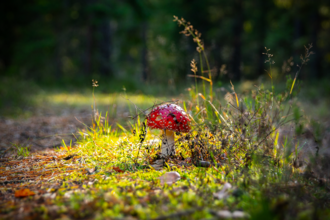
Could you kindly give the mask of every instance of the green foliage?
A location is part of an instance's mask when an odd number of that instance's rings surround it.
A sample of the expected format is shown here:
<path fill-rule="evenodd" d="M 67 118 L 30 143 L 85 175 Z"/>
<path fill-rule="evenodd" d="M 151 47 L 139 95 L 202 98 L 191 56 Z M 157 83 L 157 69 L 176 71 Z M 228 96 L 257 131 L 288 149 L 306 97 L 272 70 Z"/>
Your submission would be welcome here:
<path fill-rule="evenodd" d="M 296 130 L 295 130 L 297 135 L 298 135 L 302 134 L 303 130 L 303 125 L 301 121 L 301 117 L 302 117 L 300 110 L 301 109 L 297 106 L 295 106 L 294 109 L 294 118 L 296 126 Z"/>
<path fill-rule="evenodd" d="M 13 144 L 13 145 L 16 149 L 15 148 L 17 156 L 18 157 L 28 157 L 30 154 L 30 150 L 29 146 L 24 147 L 17 144 Z"/>
<path fill-rule="evenodd" d="M 314 132 L 313 135 L 314 138 L 317 143 L 320 143 L 322 139 L 323 133 L 325 129 L 322 125 L 322 124 L 315 120 L 311 120 L 311 126 Z"/>

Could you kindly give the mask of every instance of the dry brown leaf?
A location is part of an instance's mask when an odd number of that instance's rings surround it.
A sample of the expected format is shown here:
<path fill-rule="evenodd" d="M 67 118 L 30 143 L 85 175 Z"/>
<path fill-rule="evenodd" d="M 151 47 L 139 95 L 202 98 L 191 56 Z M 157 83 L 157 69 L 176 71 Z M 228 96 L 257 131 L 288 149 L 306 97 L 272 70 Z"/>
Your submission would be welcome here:
<path fill-rule="evenodd" d="M 118 167 L 113 167 L 112 169 L 117 172 L 122 173 L 124 173 L 124 171 Z"/>
<path fill-rule="evenodd" d="M 27 189 L 22 189 L 15 191 L 15 197 L 17 198 L 21 198 L 29 196 L 31 196 L 35 195 L 35 193 L 29 189 L 25 188 Z"/>

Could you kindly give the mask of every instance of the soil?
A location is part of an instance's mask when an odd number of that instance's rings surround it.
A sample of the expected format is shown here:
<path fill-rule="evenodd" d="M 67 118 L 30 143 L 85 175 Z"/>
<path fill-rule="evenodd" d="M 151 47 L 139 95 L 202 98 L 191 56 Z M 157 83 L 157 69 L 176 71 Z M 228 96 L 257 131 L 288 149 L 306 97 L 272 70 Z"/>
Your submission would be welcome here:
<path fill-rule="evenodd" d="M 62 145 L 62 140 L 64 140 L 67 145 L 70 145 L 70 141 L 75 142 L 77 131 L 85 128 L 91 124 L 91 112 L 83 110 L 78 111 L 76 110 L 68 110 L 59 114 L 46 114 L 40 113 L 26 119 L 0 118 L 0 154 L 2 158 L 7 154 L 7 155 L 17 150 L 17 147 L 28 147 L 31 152 L 50 150 Z"/>

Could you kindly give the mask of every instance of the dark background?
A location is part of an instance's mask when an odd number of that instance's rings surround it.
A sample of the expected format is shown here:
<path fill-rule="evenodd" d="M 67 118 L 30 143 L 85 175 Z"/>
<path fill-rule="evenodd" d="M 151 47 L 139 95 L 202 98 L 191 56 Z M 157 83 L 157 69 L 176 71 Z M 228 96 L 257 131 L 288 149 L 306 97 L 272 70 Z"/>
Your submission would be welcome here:
<path fill-rule="evenodd" d="M 0 13 L 0 75 L 6 77 L 14 77 L 24 80 L 31 80 L 46 84 L 82 83 L 88 79 L 88 87 L 92 78 L 116 81 L 125 81 L 129 85 L 143 82 L 166 84 L 170 82 L 180 82 L 192 79 L 186 76 L 191 73 L 189 64 L 192 58 L 198 59 L 195 45 L 191 38 L 178 33 L 182 30 L 173 20 L 173 15 L 183 17 L 201 32 L 213 72 L 213 78 L 217 81 L 232 79 L 231 80 L 257 79 L 266 74 L 265 69 L 270 67 L 263 62 L 267 59 L 263 54 L 266 46 L 274 56 L 273 75 L 279 79 L 285 74 L 295 75 L 300 55 L 304 53 L 304 45 L 313 44 L 314 55 L 300 74 L 300 78 L 304 80 L 328 78 L 330 65 L 330 1 L 326 0 L 195 0 L 69 0 L 11 0 L 1 2 Z M 221 65 L 226 65 L 227 75 L 220 74 Z M 290 60 L 286 68 L 282 66 L 292 56 L 293 66 Z"/>

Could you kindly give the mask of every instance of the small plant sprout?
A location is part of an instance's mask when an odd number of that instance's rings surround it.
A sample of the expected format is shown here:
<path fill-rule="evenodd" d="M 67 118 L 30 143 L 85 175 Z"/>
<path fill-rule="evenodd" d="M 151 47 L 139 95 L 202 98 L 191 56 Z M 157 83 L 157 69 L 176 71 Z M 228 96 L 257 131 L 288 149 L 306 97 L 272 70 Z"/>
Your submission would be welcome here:
<path fill-rule="evenodd" d="M 196 76 L 198 71 L 197 64 L 195 60 L 193 59 L 191 62 L 190 67 L 191 65 L 191 70 L 194 74 Z M 195 81 L 196 95 L 198 94 L 198 88 L 197 81 L 197 77 L 195 77 Z M 199 106 L 198 97 L 197 99 L 197 106 Z"/>
<path fill-rule="evenodd" d="M 203 81 L 203 94 L 206 94 L 205 85 L 204 81 L 208 81 L 210 84 L 210 91 L 209 95 L 211 100 L 213 99 L 213 90 L 212 88 L 213 84 L 211 70 L 205 51 L 204 44 L 201 38 L 201 33 L 193 27 L 190 22 L 188 22 L 183 18 L 179 19 L 178 17 L 174 15 L 174 19 L 173 21 L 178 23 L 179 26 L 184 26 L 184 30 L 179 33 L 186 35 L 184 36 L 192 36 L 193 40 L 197 45 L 196 49 L 199 54 L 200 64 L 200 69 L 202 76 L 197 76 L 195 72 L 196 71 L 197 73 L 197 69 L 191 68 L 194 73 L 194 75 L 189 75 L 187 76 L 201 78 Z M 204 72 L 208 72 L 209 78 L 204 77 L 203 59 L 203 55 L 207 66 L 207 71 Z M 196 64 L 197 63 L 193 64 L 196 65 Z"/>
<path fill-rule="evenodd" d="M 301 65 L 297 65 L 298 69 L 298 70 L 295 75 L 295 77 L 292 84 L 291 88 L 290 93 L 291 94 L 298 76 L 301 70 L 303 65 L 307 64 L 307 63 L 310 59 L 309 60 L 310 55 L 315 54 L 313 53 L 315 52 L 311 51 L 311 48 L 313 47 L 312 43 L 307 46 L 309 47 L 305 46 L 304 46 L 305 48 L 305 53 L 304 57 L 302 54 L 300 57 L 301 61 Z"/>
<path fill-rule="evenodd" d="M 164 157 L 175 154 L 174 139 L 174 132 L 189 132 L 191 128 L 190 127 L 190 121 L 189 117 L 180 106 L 173 104 L 164 104 L 153 109 L 147 117 L 147 126 L 152 129 L 160 129 L 164 130 L 164 136 L 162 140 L 161 155 Z"/>
<path fill-rule="evenodd" d="M 21 146 L 17 144 L 13 144 L 14 148 L 15 146 L 17 151 L 17 156 L 20 157 L 28 157 L 30 153 L 30 148 L 29 146 L 25 147 Z"/>
<path fill-rule="evenodd" d="M 265 63 L 269 63 L 269 73 L 267 72 L 270 78 L 271 78 L 272 94 L 272 105 L 274 105 L 274 86 L 273 82 L 272 67 L 271 65 L 276 63 L 275 62 L 272 58 L 273 56 L 274 55 L 269 53 L 270 49 L 266 47 L 265 48 L 266 52 L 265 53 L 261 53 L 267 56 L 267 60 L 266 58 Z"/>
<path fill-rule="evenodd" d="M 99 82 L 93 79 L 92 80 L 92 84 L 93 90 L 92 95 L 93 93 L 93 102 L 94 100 L 93 104 L 92 109 L 93 107 L 93 116 L 95 121 L 97 120 L 96 117 L 96 103 L 95 98 L 94 89 L 99 86 L 98 83 Z"/>

